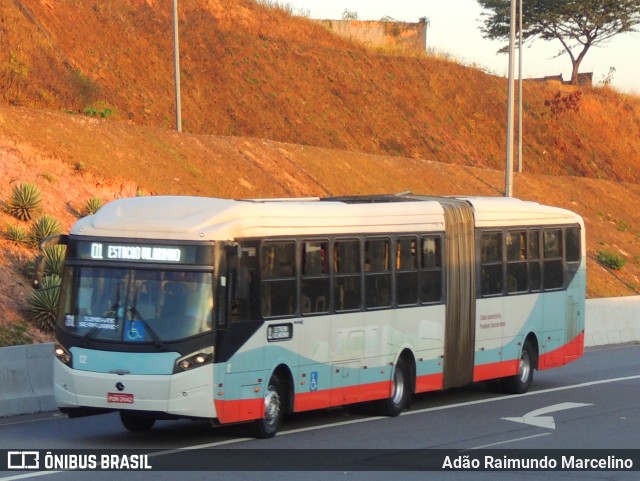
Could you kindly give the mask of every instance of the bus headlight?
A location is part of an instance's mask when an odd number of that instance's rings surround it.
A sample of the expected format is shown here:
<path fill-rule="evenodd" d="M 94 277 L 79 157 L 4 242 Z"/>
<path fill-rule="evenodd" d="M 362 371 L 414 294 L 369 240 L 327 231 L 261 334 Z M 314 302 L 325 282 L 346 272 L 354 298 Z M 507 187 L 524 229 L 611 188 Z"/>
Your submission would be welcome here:
<path fill-rule="evenodd" d="M 65 348 L 59 344 L 55 344 L 54 349 L 54 356 L 64 364 L 72 368 L 72 356 L 70 352 Z"/>
<path fill-rule="evenodd" d="M 182 372 L 208 364 L 212 362 L 214 351 L 213 347 L 208 347 L 199 351 L 180 358 L 175 362 L 174 373 Z"/>

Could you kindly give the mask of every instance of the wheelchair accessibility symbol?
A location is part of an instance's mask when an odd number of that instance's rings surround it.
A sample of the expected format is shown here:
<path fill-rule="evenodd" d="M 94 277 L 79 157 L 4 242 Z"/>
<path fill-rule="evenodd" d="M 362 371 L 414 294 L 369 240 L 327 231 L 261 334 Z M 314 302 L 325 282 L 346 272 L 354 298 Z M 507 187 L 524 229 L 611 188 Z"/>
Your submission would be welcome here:
<path fill-rule="evenodd" d="M 315 371 L 310 373 L 310 391 L 317 391 L 318 389 L 318 373 L 319 372 Z"/>
<path fill-rule="evenodd" d="M 144 324 L 138 321 L 127 321 L 125 328 L 125 339 L 128 341 L 140 341 L 144 339 L 145 335 Z"/>

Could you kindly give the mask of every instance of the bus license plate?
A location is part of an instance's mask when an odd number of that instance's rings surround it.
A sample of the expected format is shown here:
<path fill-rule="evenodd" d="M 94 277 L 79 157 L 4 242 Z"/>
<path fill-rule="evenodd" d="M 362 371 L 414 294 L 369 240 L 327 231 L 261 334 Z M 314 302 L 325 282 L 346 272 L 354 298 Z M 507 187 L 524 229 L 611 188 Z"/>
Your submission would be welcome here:
<path fill-rule="evenodd" d="M 107 402 L 110 403 L 130 404 L 134 403 L 134 395 L 129 393 L 107 393 Z"/>

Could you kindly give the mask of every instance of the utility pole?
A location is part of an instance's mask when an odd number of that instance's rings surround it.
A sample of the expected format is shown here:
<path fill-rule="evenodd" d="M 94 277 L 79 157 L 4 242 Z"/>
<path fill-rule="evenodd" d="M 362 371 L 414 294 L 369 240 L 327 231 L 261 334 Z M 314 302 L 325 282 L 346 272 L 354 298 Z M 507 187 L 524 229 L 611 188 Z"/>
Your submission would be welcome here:
<path fill-rule="evenodd" d="M 176 129 L 179 133 L 182 131 L 181 110 L 180 78 L 179 48 L 178 18 L 178 0 L 173 0 L 173 10 L 174 32 L 174 58 L 175 80 L 175 92 L 176 114 Z"/>
<path fill-rule="evenodd" d="M 507 146 L 506 157 L 505 182 L 505 197 L 512 197 L 513 191 L 512 182 L 513 184 L 513 148 L 514 126 L 514 117 L 513 113 L 514 105 L 514 59 L 515 37 L 515 17 L 516 15 L 515 0 L 511 0 L 509 53 L 508 74 L 507 129 L 507 137 L 506 142 Z"/>
<path fill-rule="evenodd" d="M 518 39 L 519 61 L 518 87 L 519 91 L 518 96 L 518 172 L 522 174 L 523 168 L 523 155 L 522 151 L 523 133 L 523 114 L 522 110 L 523 106 L 523 83 L 522 70 L 523 49 L 522 51 L 523 43 L 523 34 L 522 30 L 523 26 L 523 0 L 519 0 L 519 34 Z"/>

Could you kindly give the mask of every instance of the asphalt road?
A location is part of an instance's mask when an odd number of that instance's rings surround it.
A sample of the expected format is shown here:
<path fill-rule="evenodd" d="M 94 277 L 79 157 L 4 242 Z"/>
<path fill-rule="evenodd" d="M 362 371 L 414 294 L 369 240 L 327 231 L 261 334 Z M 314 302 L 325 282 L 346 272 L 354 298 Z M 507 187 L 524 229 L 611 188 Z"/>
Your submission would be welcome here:
<path fill-rule="evenodd" d="M 408 463 L 420 464 L 431 452 L 451 454 L 449 461 L 482 458 L 488 453 L 500 459 L 504 454 L 509 459 L 520 456 L 520 450 L 589 450 L 589 456 L 611 449 L 622 459 L 626 453 L 634 456 L 635 468 L 640 470 L 640 345 L 628 345 L 588 351 L 582 359 L 562 368 L 536 373 L 530 393 L 514 396 L 497 393 L 482 383 L 459 389 L 416 396 L 409 411 L 397 418 L 383 418 L 370 415 L 365 407 L 346 408 L 293 415 L 287 419 L 279 435 L 269 440 L 248 439 L 242 426 L 213 428 L 206 422 L 184 421 L 158 422 L 152 431 L 141 433 L 126 432 L 114 414 L 72 419 L 55 413 L 0 419 L 0 450 L 70 450 L 84 453 L 107 449 L 130 450 L 148 448 L 150 465 L 170 467 L 182 471 L 124 472 L 91 472 L 91 479 L 196 479 L 234 480 L 255 479 L 324 479 L 366 480 L 383 479 L 492 479 L 547 480 L 564 479 L 640 479 L 640 471 L 529 471 L 516 473 L 504 471 L 404 471 Z M 87 472 L 52 472 L 0 471 L 0 481 L 35 478 L 50 481 L 88 478 Z M 243 469 L 254 469 L 252 462 L 272 466 L 300 465 L 303 472 L 279 471 L 191 471 L 201 461 L 207 466 L 225 462 Z M 173 450 L 188 448 L 189 461 Z M 339 456 L 344 452 L 350 453 L 347 462 Z"/>

